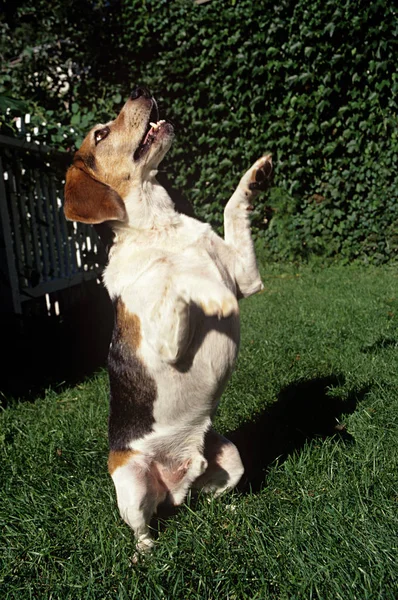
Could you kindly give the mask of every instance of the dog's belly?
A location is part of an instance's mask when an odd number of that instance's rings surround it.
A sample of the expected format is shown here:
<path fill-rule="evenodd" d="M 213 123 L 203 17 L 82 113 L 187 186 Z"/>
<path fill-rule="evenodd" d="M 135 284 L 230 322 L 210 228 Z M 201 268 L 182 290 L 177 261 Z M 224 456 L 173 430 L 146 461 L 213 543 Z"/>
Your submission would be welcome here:
<path fill-rule="evenodd" d="M 219 321 L 215 318 L 206 320 L 214 323 L 214 328 L 209 324 L 195 336 L 186 352 L 177 365 L 169 365 L 159 373 L 157 378 L 158 386 L 158 400 L 155 404 L 155 415 L 172 422 L 186 412 L 188 417 L 196 412 L 209 414 L 214 410 L 221 395 L 232 373 L 238 352 L 239 342 L 239 324 L 237 316 Z M 167 411 L 163 416 L 163 406 Z M 170 412 L 175 404 L 175 410 Z M 230 324 L 235 321 L 234 326 Z"/>
<path fill-rule="evenodd" d="M 154 421 L 150 432 L 140 439 L 132 441 L 131 447 L 146 452 L 151 452 L 155 455 L 161 455 L 165 452 L 178 456 L 183 460 L 190 454 L 192 448 L 201 446 L 204 435 L 210 426 L 213 413 L 232 373 L 239 349 L 239 316 L 232 316 L 227 319 L 205 319 L 192 341 L 185 355 L 176 366 L 155 360 L 152 366 L 148 360 L 148 371 L 156 382 L 157 393 L 153 408 Z"/>

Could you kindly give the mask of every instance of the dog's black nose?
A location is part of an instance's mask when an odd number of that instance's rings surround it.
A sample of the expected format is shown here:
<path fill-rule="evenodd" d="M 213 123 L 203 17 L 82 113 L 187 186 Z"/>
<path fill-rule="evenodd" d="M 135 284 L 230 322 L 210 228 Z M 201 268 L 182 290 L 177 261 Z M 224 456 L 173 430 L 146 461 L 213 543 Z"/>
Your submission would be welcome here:
<path fill-rule="evenodd" d="M 130 99 L 133 100 L 140 98 L 138 97 L 151 98 L 151 94 L 149 90 L 149 89 L 144 86 L 138 86 L 132 91 L 130 95 Z"/>

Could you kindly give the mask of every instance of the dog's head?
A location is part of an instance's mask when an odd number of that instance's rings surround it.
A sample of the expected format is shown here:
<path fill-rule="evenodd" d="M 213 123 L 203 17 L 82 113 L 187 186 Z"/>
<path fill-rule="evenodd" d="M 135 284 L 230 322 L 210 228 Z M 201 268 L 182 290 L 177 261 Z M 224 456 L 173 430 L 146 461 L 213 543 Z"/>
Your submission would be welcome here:
<path fill-rule="evenodd" d="M 164 120 L 159 121 L 158 108 L 155 100 L 146 88 L 140 87 L 134 90 L 116 119 L 104 125 L 98 125 L 91 130 L 76 153 L 73 162 L 66 175 L 64 211 L 67 219 L 96 224 L 106 221 L 124 221 L 127 217 L 125 200 L 134 189 L 144 186 L 154 169 L 156 169 L 170 147 L 173 136 L 173 126 Z"/>

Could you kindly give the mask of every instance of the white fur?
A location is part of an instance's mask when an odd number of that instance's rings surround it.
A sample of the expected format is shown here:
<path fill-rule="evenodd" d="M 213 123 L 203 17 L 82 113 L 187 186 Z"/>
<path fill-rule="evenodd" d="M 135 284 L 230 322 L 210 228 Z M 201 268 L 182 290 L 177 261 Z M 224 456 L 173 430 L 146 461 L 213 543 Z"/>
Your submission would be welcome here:
<path fill-rule="evenodd" d="M 139 452 L 139 461 L 145 460 L 148 473 L 157 457 L 171 456 L 176 465 L 189 463 L 185 476 L 169 494 L 176 505 L 182 502 L 189 488 L 196 480 L 205 490 L 219 493 L 236 485 L 244 471 L 236 446 L 220 436 L 218 463 L 224 476 L 215 470 L 213 477 L 206 476 L 207 461 L 203 457 L 205 433 L 211 428 L 211 417 L 235 364 L 239 343 L 237 292 L 246 297 L 262 289 L 251 237 L 248 214 L 249 203 L 253 195 L 247 187 L 257 163 L 243 178 L 225 209 L 225 241 L 217 236 L 209 226 L 174 211 L 172 201 L 155 180 L 153 171 L 137 197 L 133 191 L 125 200 L 129 218 L 129 225 L 117 224 L 116 238 L 104 276 L 104 281 L 111 297 L 120 296 L 129 312 L 138 316 L 142 329 L 142 340 L 138 353 L 157 386 L 157 397 L 154 407 L 155 424 L 151 433 L 131 443 L 131 449 Z M 147 484 L 147 500 L 141 497 L 143 486 L 135 483 L 137 476 L 133 459 L 128 466 L 118 468 L 113 475 L 121 514 L 135 531 L 140 550 L 148 546 L 147 516 L 163 497 Z M 221 318 L 229 333 L 209 323 L 189 370 L 177 371 L 174 366 L 190 343 L 189 313 L 192 302 L 199 305 L 206 315 Z M 141 521 L 136 510 L 141 505 Z"/>
<path fill-rule="evenodd" d="M 153 543 L 149 533 L 149 522 L 159 503 L 168 498 L 175 504 L 183 502 L 189 487 L 193 485 L 217 494 L 236 485 L 243 474 L 243 467 L 237 448 L 211 429 L 211 419 L 234 367 L 239 347 L 239 313 L 238 298 L 250 296 L 262 289 L 251 236 L 248 212 L 255 193 L 250 188 L 270 175 L 271 156 L 262 157 L 244 175 L 226 207 L 224 215 L 225 240 L 216 235 L 208 225 L 176 212 L 172 201 L 165 190 L 156 180 L 156 168 L 172 143 L 173 126 L 163 121 L 147 134 L 148 121 L 156 106 L 155 100 L 142 90 L 128 100 L 117 118 L 107 124 L 105 134 L 98 143 L 96 127 L 86 137 L 66 178 L 65 213 L 71 218 L 91 223 L 111 220 L 115 238 L 104 276 L 104 282 L 112 298 L 121 302 L 134 329 L 124 329 L 124 335 L 135 335 L 133 351 L 141 366 L 156 389 L 153 406 L 148 404 L 146 410 L 152 410 L 153 424 L 149 433 L 138 437 L 123 431 L 122 449 L 111 451 L 109 463 L 121 515 L 134 531 L 139 551 L 149 549 Z M 129 360 L 122 354 L 116 354 L 118 360 Z"/>

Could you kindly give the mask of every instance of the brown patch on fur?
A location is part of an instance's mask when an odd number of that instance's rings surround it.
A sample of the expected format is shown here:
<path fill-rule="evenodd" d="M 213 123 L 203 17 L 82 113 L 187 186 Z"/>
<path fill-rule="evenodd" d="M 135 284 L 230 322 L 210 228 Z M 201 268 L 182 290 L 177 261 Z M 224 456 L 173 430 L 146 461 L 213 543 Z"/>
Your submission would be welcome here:
<path fill-rule="evenodd" d="M 110 451 L 108 459 L 108 471 L 111 476 L 116 469 L 123 466 L 128 463 L 131 458 L 135 455 L 141 454 L 140 452 L 135 450 L 125 450 L 121 451 Z"/>
<path fill-rule="evenodd" d="M 118 326 L 123 339 L 134 351 L 139 348 L 142 339 L 141 332 L 141 327 L 140 320 L 138 316 L 128 311 L 123 301 L 119 298 L 116 309 L 117 315 Z"/>
<path fill-rule="evenodd" d="M 97 224 L 111 220 L 116 220 L 123 221 L 126 217 L 126 209 L 123 201 L 117 192 L 109 186 L 97 180 L 88 173 L 87 168 L 82 160 L 78 160 L 70 168 L 67 173 L 66 180 L 65 189 L 64 212 L 67 219 L 79 221 L 91 224 Z"/>
<path fill-rule="evenodd" d="M 106 177 L 110 184 L 118 193 L 122 198 L 127 196 L 129 191 L 131 187 L 131 177 L 126 169 L 125 171 L 120 169 L 120 165 L 117 165 L 117 160 L 113 163 L 114 174 L 114 178 Z"/>
<path fill-rule="evenodd" d="M 96 166 L 99 179 L 108 185 L 118 193 L 121 198 L 125 198 L 128 194 L 131 188 L 132 156 L 135 146 L 132 142 L 132 129 L 129 125 L 128 119 L 124 108 L 115 120 L 109 124 L 110 133 L 103 141 L 95 147 Z"/>
<path fill-rule="evenodd" d="M 108 123 L 106 127 L 109 131 L 108 135 L 96 143 L 95 138 L 96 131 L 106 126 L 99 124 L 90 130 L 74 158 L 73 165 L 69 170 L 66 177 L 65 196 L 65 214 L 67 219 L 93 224 L 97 224 L 111 220 L 124 221 L 127 217 L 125 206 L 123 200 L 129 193 L 134 182 L 134 168 L 133 155 L 139 144 L 145 131 L 143 124 L 148 115 L 149 104 L 153 105 L 151 100 L 143 97 L 142 101 L 128 101 L 115 120 Z"/>
<path fill-rule="evenodd" d="M 95 156 L 91 153 L 89 153 L 84 159 L 85 164 L 87 167 L 93 171 L 97 170 L 96 169 L 96 163 Z"/>
<path fill-rule="evenodd" d="M 118 130 L 122 130 L 128 126 L 126 122 L 125 114 L 122 110 L 119 114 L 116 120 L 114 121 L 113 126 L 113 130 L 116 131 Z"/>

